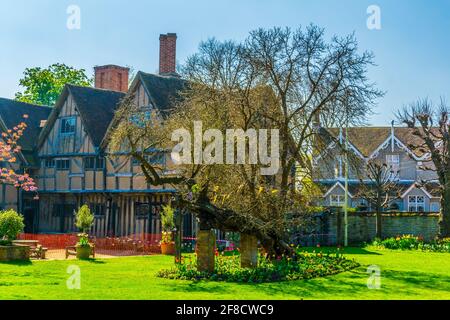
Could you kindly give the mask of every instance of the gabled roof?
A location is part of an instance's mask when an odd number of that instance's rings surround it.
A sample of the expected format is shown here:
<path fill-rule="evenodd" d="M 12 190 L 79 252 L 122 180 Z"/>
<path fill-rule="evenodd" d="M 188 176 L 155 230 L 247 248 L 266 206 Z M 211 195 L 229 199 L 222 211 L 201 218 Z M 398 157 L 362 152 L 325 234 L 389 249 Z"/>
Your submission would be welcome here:
<path fill-rule="evenodd" d="M 111 91 L 101 89 L 97 89 L 89 87 L 82 87 L 69 85 L 68 88 L 73 97 L 84 125 L 95 147 L 99 147 L 108 127 L 114 116 L 115 111 L 125 94 L 121 92 Z"/>
<path fill-rule="evenodd" d="M 170 111 L 174 104 L 181 99 L 180 92 L 187 87 L 187 81 L 177 76 L 162 75 L 158 75 L 146 73 L 140 71 L 137 75 L 147 92 L 154 107 L 158 108 L 160 112 L 164 113 Z"/>
<path fill-rule="evenodd" d="M 167 115 L 172 110 L 176 103 L 182 99 L 181 92 L 187 88 L 187 81 L 175 75 L 159 75 L 151 74 L 139 71 L 130 86 L 128 94 L 133 93 L 138 84 L 142 84 L 150 100 L 151 105 L 163 116 Z M 117 125 L 120 120 L 116 117 L 111 123 L 100 146 L 105 147 L 108 142 L 108 137 L 110 133 Z"/>
<path fill-rule="evenodd" d="M 51 130 L 59 114 L 61 109 L 69 94 L 73 97 L 82 122 L 94 146 L 99 147 L 108 127 L 114 116 L 115 111 L 125 94 L 121 92 L 107 90 L 88 87 L 83 87 L 71 85 L 66 85 L 57 102 L 48 120 L 44 129 L 39 138 L 38 146 L 40 147 Z"/>
<path fill-rule="evenodd" d="M 353 127 L 348 129 L 348 138 L 351 143 L 357 148 L 364 157 L 367 157 L 390 136 L 390 127 Z M 336 139 L 339 135 L 340 128 L 330 128 L 329 130 Z M 342 130 L 342 135 L 345 140 L 345 131 L 347 130 Z"/>
<path fill-rule="evenodd" d="M 412 150 L 410 146 L 413 145 L 420 145 L 423 141 L 418 137 L 413 134 L 413 129 L 405 127 L 352 127 L 348 129 L 348 136 L 349 140 L 365 157 L 369 157 L 389 139 L 391 138 L 392 128 L 394 132 L 394 136 L 411 154 L 417 158 L 422 157 L 427 153 L 418 149 Z M 327 129 L 336 139 L 339 135 L 340 128 L 329 128 Z M 345 140 L 345 130 L 342 130 L 343 136 Z"/>
<path fill-rule="evenodd" d="M 356 198 L 360 196 L 360 192 L 362 189 L 362 185 L 364 185 L 364 188 L 369 189 L 376 187 L 373 182 L 367 181 L 362 182 L 358 181 L 349 181 L 348 188 L 350 197 L 356 197 Z M 324 182 L 316 182 L 324 194 L 324 197 L 328 196 L 336 187 L 339 187 L 345 191 L 344 185 L 340 181 L 336 182 L 330 181 Z M 415 182 L 405 182 L 401 181 L 397 183 L 398 188 L 398 192 L 403 193 L 415 186 Z M 392 197 L 397 195 L 397 189 L 396 192 L 392 193 Z"/>
<path fill-rule="evenodd" d="M 40 124 L 42 119 L 46 121 L 52 110 L 52 108 L 45 106 L 34 105 L 4 98 L 0 98 L 0 116 L 7 129 L 9 129 L 24 121 L 27 125 L 26 131 L 19 141 L 20 145 L 24 151 L 32 151 L 37 143 L 37 138 L 41 129 Z M 23 117 L 26 114 L 29 116 L 25 121 Z"/>
<path fill-rule="evenodd" d="M 28 125 L 23 135 L 18 142 L 22 149 L 20 154 L 29 165 L 37 165 L 37 160 L 34 151 L 38 141 L 38 137 L 41 131 L 41 120 L 47 120 L 52 110 L 52 108 L 46 106 L 42 106 L 25 103 L 3 98 L 0 98 L 0 114 L 1 130 L 4 131 L 13 127 L 23 121 Z M 25 114 L 29 117 L 26 119 L 22 118 Z"/>

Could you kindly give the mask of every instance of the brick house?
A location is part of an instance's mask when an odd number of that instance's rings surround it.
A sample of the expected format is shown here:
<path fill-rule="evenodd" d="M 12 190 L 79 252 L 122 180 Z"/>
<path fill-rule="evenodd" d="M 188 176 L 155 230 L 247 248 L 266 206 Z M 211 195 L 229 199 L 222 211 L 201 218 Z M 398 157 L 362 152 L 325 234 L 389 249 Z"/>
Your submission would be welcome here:
<path fill-rule="evenodd" d="M 413 152 L 408 146 L 418 143 L 417 139 L 407 127 L 356 127 L 348 129 L 348 145 L 350 152 L 350 161 L 348 176 L 349 185 L 348 192 L 348 207 L 355 208 L 367 208 L 364 210 L 371 210 L 369 203 L 359 195 L 364 182 L 366 189 L 372 183 L 365 172 L 365 164 L 372 159 L 385 164 L 397 173 L 395 177 L 400 191 L 400 196 L 392 195 L 393 199 L 390 209 L 394 211 L 413 212 L 440 212 L 440 200 L 437 190 L 438 183 L 436 173 L 423 167 L 433 168 L 428 154 L 419 152 Z M 324 151 L 314 157 L 314 179 L 321 189 L 323 194 L 319 202 L 322 206 L 345 206 L 345 165 L 342 147 L 345 143 L 345 129 L 332 128 L 328 129 L 321 128 Z"/>

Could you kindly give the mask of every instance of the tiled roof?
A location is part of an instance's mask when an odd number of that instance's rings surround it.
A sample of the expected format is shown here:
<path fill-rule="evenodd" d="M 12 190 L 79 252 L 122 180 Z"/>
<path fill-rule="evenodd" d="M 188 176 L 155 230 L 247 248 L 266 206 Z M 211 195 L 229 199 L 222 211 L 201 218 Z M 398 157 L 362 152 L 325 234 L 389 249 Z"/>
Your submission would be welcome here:
<path fill-rule="evenodd" d="M 180 92 L 187 87 L 187 81 L 182 79 L 177 76 L 170 76 L 158 75 L 146 73 L 140 71 L 137 76 L 140 77 L 141 81 L 150 97 L 150 99 L 154 107 L 158 108 L 163 114 L 169 111 L 173 106 L 176 101 L 180 99 Z"/>
<path fill-rule="evenodd" d="M 348 129 L 348 137 L 350 142 L 366 157 L 370 156 L 379 146 L 389 138 L 392 128 L 390 127 L 352 127 Z M 394 127 L 394 136 L 410 149 L 411 144 L 417 146 L 423 143 L 420 138 L 413 134 L 413 129 L 402 127 Z M 339 137 L 339 128 L 329 128 L 327 129 L 337 140 Z M 414 148 L 416 150 L 410 150 L 418 157 L 423 156 L 426 150 L 418 150 Z M 342 129 L 343 138 L 345 139 L 345 129 Z"/>
<path fill-rule="evenodd" d="M 99 146 L 106 132 L 108 127 L 114 116 L 115 111 L 125 94 L 121 92 L 112 91 L 87 87 L 83 87 L 68 85 L 68 88 L 73 97 L 84 125 L 95 147 Z"/>
<path fill-rule="evenodd" d="M 34 105 L 3 98 L 0 98 L 0 116 L 8 129 L 13 127 L 23 121 L 28 125 L 25 133 L 21 138 L 19 142 L 20 145 L 24 151 L 32 151 L 36 144 L 39 133 L 41 129 L 40 125 L 41 121 L 47 119 L 52 110 L 50 107 Z M 23 117 L 26 113 L 29 117 L 25 121 Z"/>

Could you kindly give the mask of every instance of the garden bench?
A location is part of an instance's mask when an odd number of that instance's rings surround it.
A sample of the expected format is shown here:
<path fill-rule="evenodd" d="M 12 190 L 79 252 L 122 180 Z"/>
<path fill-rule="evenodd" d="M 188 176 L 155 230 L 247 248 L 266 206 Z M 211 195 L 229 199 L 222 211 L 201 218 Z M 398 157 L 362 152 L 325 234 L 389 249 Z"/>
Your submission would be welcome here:
<path fill-rule="evenodd" d="M 65 248 L 65 256 L 67 260 L 68 258 L 68 257 L 72 255 L 75 256 L 77 255 L 76 248 L 76 246 L 69 246 Z M 91 244 L 91 255 L 94 259 L 95 257 L 95 245 Z"/>
<path fill-rule="evenodd" d="M 49 249 L 41 246 L 38 240 L 14 240 L 13 243 L 14 245 L 25 246 L 29 246 L 30 248 L 30 256 L 31 258 L 40 259 L 45 259 L 46 257 L 46 253 Z"/>

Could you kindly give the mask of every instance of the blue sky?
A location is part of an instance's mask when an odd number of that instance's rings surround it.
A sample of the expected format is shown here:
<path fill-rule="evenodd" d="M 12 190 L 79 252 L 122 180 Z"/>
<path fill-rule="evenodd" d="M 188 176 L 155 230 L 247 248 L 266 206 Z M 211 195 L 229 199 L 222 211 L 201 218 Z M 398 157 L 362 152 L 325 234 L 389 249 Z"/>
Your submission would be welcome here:
<path fill-rule="evenodd" d="M 178 33 L 178 52 L 177 59 L 181 64 L 186 57 L 195 52 L 200 41 L 214 36 L 219 39 L 244 39 L 250 30 L 260 27 L 285 26 L 296 27 L 313 23 L 326 28 L 327 36 L 348 34 L 354 31 L 362 50 L 374 51 L 377 66 L 370 69 L 370 78 L 377 83 L 379 88 L 387 92 L 384 98 L 379 100 L 375 115 L 369 119 L 372 125 L 389 125 L 396 109 L 421 97 L 427 97 L 437 100 L 441 95 L 450 101 L 450 0 L 378 0 L 278 0 L 221 0 L 167 0 L 163 1 L 137 0 L 0 0 L 0 97 L 12 98 L 19 89 L 18 82 L 25 68 L 33 66 L 47 66 L 58 61 L 79 68 L 85 68 L 91 74 L 93 65 L 114 64 L 131 66 L 136 70 L 155 72 L 158 68 L 159 33 L 174 32 Z M 70 30 L 65 26 L 68 16 L 66 12 L 68 5 L 78 5 L 81 10 L 81 30 Z M 366 11 L 369 5 L 378 5 L 381 10 L 381 30 L 369 30 L 366 25 L 368 15 Z"/>

